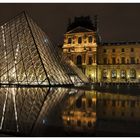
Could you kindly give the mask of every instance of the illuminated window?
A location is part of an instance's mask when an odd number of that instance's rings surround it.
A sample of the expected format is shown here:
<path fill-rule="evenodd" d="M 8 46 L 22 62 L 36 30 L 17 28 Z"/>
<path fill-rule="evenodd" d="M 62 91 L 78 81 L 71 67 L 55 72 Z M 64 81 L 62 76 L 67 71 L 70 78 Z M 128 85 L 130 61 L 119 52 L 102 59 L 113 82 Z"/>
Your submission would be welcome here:
<path fill-rule="evenodd" d="M 116 70 L 112 70 L 111 75 L 112 78 L 116 78 L 117 76 L 117 71 Z"/>
<path fill-rule="evenodd" d="M 88 38 L 88 42 L 91 43 L 92 43 L 92 38 L 93 40 L 92 36 L 89 36 Z"/>
<path fill-rule="evenodd" d="M 122 79 L 126 78 L 126 71 L 125 70 L 121 70 L 120 76 Z"/>
<path fill-rule="evenodd" d="M 136 77 L 136 70 L 134 69 L 130 69 L 130 78 L 135 79 Z"/>
<path fill-rule="evenodd" d="M 81 44 L 82 42 L 82 37 L 79 37 L 78 40 L 78 44 Z"/>
<path fill-rule="evenodd" d="M 68 38 L 68 44 L 71 44 L 72 40 L 71 38 Z"/>
<path fill-rule="evenodd" d="M 103 79 L 107 79 L 107 70 L 105 68 L 102 72 L 102 75 Z"/>

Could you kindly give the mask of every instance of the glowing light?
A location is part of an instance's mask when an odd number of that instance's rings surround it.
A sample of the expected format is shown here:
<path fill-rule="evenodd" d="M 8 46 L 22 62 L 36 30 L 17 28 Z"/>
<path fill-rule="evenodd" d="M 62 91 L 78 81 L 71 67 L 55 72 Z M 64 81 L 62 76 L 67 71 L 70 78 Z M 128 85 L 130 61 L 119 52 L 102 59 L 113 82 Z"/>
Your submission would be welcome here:
<path fill-rule="evenodd" d="M 0 129 L 2 129 L 4 118 L 5 113 L 6 105 L 8 94 L 6 91 L 6 95 L 3 108 L 2 116 L 1 120 Z"/>
<path fill-rule="evenodd" d="M 15 118 L 17 126 L 17 133 L 19 130 L 19 128 L 17 120 L 18 119 L 16 106 L 15 97 L 16 93 L 15 92 L 15 88 L 10 89 L 12 90 L 13 100 L 14 106 Z"/>
<path fill-rule="evenodd" d="M 48 43 L 48 39 L 47 38 L 44 40 L 47 44 Z"/>
<path fill-rule="evenodd" d="M 3 45 L 5 46 L 6 45 L 5 42 L 5 35 L 3 26 L 1 26 L 2 31 L 2 35 Z"/>
<path fill-rule="evenodd" d="M 91 76 L 94 77 L 94 74 L 92 72 Z"/>

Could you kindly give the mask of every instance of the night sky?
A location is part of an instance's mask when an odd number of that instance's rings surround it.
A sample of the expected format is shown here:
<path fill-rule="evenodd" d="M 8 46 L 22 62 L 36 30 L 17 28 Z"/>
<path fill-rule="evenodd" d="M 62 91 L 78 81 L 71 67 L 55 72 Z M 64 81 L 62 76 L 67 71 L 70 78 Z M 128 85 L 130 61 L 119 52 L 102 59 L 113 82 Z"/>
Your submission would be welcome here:
<path fill-rule="evenodd" d="M 47 3 L 37 4 L 39 3 L 33 4 L 35 3 L 29 4 L 14 4 L 16 3 L 8 4 L 9 3 L 3 4 L 1 2 L 0 7 L 0 22 L 2 22 L 8 19 L 21 12 L 22 11 L 26 11 L 47 34 L 51 40 L 54 44 L 61 44 L 63 41 L 63 34 L 65 33 L 69 18 L 74 19 L 75 16 L 90 16 L 92 20 L 95 14 L 99 16 L 99 32 L 103 42 L 124 41 L 136 41 L 140 40 L 140 4 L 98 4 L 92 3 L 84 4 L 80 3 L 76 4 L 68 3 L 65 4 L 61 3 L 56 4 L 56 3 L 49 4 Z"/>

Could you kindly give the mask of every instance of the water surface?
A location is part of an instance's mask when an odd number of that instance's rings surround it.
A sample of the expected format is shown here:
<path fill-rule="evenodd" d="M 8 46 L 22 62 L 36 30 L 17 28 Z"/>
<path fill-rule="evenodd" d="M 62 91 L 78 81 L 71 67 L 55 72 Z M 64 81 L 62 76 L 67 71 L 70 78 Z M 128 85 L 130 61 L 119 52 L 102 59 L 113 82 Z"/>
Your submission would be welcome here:
<path fill-rule="evenodd" d="M 61 88 L 21 88 L 5 88 L 0 88 L 0 132 L 1 136 L 140 136 L 140 97 L 139 93 L 135 94 L 136 93 L 117 93 L 99 92 L 94 90 L 88 91 L 89 90 L 84 90 Z"/>

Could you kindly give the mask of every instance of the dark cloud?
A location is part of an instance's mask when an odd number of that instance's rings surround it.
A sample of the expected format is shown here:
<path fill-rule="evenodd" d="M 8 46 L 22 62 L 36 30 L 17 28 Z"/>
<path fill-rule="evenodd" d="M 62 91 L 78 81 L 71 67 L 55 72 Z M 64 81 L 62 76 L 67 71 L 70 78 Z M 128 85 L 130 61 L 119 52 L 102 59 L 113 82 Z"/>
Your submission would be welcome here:
<path fill-rule="evenodd" d="M 98 13 L 99 19 L 99 32 L 102 38 L 102 40 L 107 41 L 135 41 L 140 40 L 140 4 L 107 4 L 85 3 L 80 3 L 76 4 L 68 3 L 65 4 L 61 3 L 56 4 L 56 3 L 49 4 L 47 3 L 41 3 L 43 4 L 35 3 L 28 4 L 22 3 L 18 4 L 14 3 L 11 4 L 7 3 L 5 4 L 1 3 L 0 6 L 0 21 L 3 21 L 8 19 L 24 10 L 27 11 L 30 16 L 40 25 L 42 29 L 46 31 L 48 35 L 54 43 L 61 43 L 63 39 L 63 34 L 65 33 L 69 17 L 70 18 L 74 19 L 74 16 L 88 16 L 88 15 L 93 19 L 94 15 Z"/>

